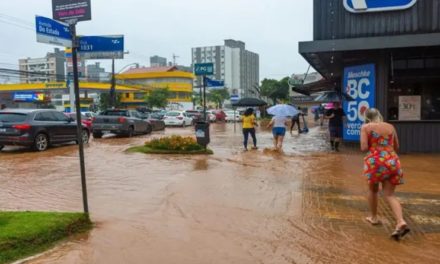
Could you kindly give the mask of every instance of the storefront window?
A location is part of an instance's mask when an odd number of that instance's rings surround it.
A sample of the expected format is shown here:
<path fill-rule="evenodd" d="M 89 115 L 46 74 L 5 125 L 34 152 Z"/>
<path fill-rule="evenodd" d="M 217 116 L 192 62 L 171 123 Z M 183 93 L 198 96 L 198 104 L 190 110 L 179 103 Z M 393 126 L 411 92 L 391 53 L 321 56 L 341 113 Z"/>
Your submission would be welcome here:
<path fill-rule="evenodd" d="M 440 67 L 440 60 L 431 58 L 427 59 L 418 59 L 398 60 L 394 62 L 393 74 L 390 78 L 390 84 L 388 88 L 388 120 L 409 121 L 440 121 L 440 77 L 438 74 Z"/>

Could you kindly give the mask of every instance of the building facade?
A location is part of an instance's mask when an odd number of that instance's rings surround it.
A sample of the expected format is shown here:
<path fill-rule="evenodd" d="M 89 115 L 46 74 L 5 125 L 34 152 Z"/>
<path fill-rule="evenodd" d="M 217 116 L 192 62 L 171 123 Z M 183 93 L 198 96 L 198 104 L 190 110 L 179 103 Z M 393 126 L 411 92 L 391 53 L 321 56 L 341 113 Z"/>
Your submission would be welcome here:
<path fill-rule="evenodd" d="M 244 42 L 229 39 L 224 41 L 224 45 L 220 46 L 198 47 L 192 49 L 192 65 L 199 63 L 214 63 L 214 75 L 209 77 L 218 80 L 222 80 L 225 82 L 225 86 L 231 95 L 237 95 L 240 97 L 257 97 L 257 93 L 254 87 L 259 85 L 259 55 L 246 49 Z M 195 80 L 195 87 L 197 88 L 203 85 L 200 77 Z"/>
<path fill-rule="evenodd" d="M 105 68 L 101 67 L 99 62 L 94 63 L 96 64 L 91 64 L 86 66 L 86 74 L 87 80 L 91 81 L 95 81 L 99 82 L 104 81 L 109 81 L 111 76 L 110 77 L 111 73 L 107 73 L 105 72 Z"/>
<path fill-rule="evenodd" d="M 65 53 L 59 49 L 55 47 L 54 52 L 49 52 L 45 57 L 39 58 L 28 58 L 19 60 L 20 80 L 21 83 L 30 83 L 49 82 L 53 82 L 64 81 L 65 71 Z"/>
<path fill-rule="evenodd" d="M 328 81 L 336 84 L 336 88 L 349 94 L 355 101 L 344 101 L 344 108 L 347 113 L 347 119 L 356 125 L 349 130 L 344 129 L 344 138 L 357 141 L 352 135 L 358 135 L 363 119 L 363 111 L 369 107 L 377 107 L 383 114 L 385 119 L 396 127 L 403 152 L 440 152 L 440 70 L 440 0 L 417 0 L 407 4 L 408 0 L 390 1 L 367 1 L 361 6 L 352 0 L 314 0 L 314 41 L 299 42 L 299 53 Z"/>
<path fill-rule="evenodd" d="M 166 67 L 167 65 L 167 59 L 163 57 L 157 56 L 158 55 L 150 57 L 150 66 L 153 67 Z"/>
<path fill-rule="evenodd" d="M 146 107 L 145 97 L 148 92 L 155 89 L 168 88 L 171 94 L 168 100 L 170 107 L 185 110 L 192 109 L 193 107 L 192 99 L 194 75 L 192 73 L 180 71 L 177 67 L 174 66 L 170 67 L 148 67 L 132 68 L 116 76 L 118 82 L 141 89 L 144 91 L 134 92 L 128 92 L 123 94 L 121 101 L 127 108 Z"/>

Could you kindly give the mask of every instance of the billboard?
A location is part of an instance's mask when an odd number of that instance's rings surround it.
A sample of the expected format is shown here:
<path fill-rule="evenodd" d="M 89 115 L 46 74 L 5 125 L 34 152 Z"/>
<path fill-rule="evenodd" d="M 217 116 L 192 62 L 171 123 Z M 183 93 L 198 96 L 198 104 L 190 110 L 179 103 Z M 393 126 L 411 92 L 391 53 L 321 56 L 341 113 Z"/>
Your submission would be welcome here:
<path fill-rule="evenodd" d="M 413 6 L 418 0 L 385 0 L 387 1 L 381 0 L 344 0 L 344 7 L 350 12 L 354 13 L 375 12 L 385 11 L 402 10 L 407 9 Z"/>
<path fill-rule="evenodd" d="M 84 21 L 91 20 L 91 7 L 90 0 L 52 0 L 52 7 L 53 19 L 60 21 L 68 21 L 72 20 L 79 21 Z"/>
<path fill-rule="evenodd" d="M 40 102 L 44 101 L 44 93 L 26 92 L 15 92 L 13 95 L 13 100 L 16 102 Z"/>
<path fill-rule="evenodd" d="M 360 129 L 365 120 L 364 114 L 367 109 L 375 107 L 376 81 L 375 64 L 367 64 L 365 65 L 361 65 L 345 68 L 344 71 L 343 87 L 345 87 L 345 92 L 353 98 L 353 101 L 343 100 L 343 108 L 347 117 L 347 122 L 343 132 L 343 138 L 347 141 L 360 141 Z"/>

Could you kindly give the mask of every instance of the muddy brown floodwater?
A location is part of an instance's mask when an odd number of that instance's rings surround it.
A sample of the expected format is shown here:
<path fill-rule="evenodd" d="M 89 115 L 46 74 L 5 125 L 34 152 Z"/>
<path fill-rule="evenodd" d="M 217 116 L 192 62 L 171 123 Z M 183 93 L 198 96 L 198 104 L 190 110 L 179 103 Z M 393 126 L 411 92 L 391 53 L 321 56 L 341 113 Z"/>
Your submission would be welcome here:
<path fill-rule="evenodd" d="M 379 206 L 384 225 L 373 227 L 362 221 L 368 212 L 365 196 L 367 192 L 365 181 L 361 176 L 362 154 L 354 150 L 345 149 L 340 154 L 328 153 L 325 141 L 325 129 L 314 128 L 306 135 L 286 137 L 285 154 L 278 154 L 264 148 L 271 146 L 271 134 L 262 130 L 258 135 L 260 150 L 243 152 L 241 148 L 241 134 L 239 129 L 234 134 L 232 125 L 216 124 L 212 126 L 212 148 L 216 153 L 211 156 L 158 156 L 124 153 L 125 148 L 141 144 L 147 139 L 161 134 L 130 138 L 108 138 L 92 141 L 86 149 L 87 176 L 91 217 L 97 226 L 89 233 L 72 239 L 29 263 L 178 263 L 182 264 L 215 263 L 438 263 L 440 256 L 440 183 L 439 172 L 440 156 L 428 155 L 403 155 L 402 160 L 406 173 L 406 184 L 398 189 L 398 195 L 403 203 L 405 216 L 413 231 L 400 244 L 389 239 L 394 223 L 390 210 L 382 200 Z M 77 146 L 72 145 L 53 148 L 42 154 L 9 148 L 0 153 L 0 210 L 82 211 L 82 205 Z M 191 128 L 167 129 L 166 134 L 194 134 Z"/>

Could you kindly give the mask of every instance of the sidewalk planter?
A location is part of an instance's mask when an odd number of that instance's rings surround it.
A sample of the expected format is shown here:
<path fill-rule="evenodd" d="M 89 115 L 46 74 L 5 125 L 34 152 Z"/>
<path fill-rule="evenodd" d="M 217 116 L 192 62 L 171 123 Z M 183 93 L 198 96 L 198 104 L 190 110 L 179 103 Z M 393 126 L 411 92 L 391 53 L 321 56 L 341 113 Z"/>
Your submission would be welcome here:
<path fill-rule="evenodd" d="M 130 152 L 138 152 L 148 154 L 213 154 L 212 150 L 206 149 L 202 146 L 197 143 L 196 138 L 190 137 L 174 136 L 176 135 L 168 137 L 164 137 L 157 139 L 153 139 L 147 142 L 142 146 L 129 148 L 127 151 Z"/>
<path fill-rule="evenodd" d="M 93 226 L 88 216 L 81 213 L 66 213 L 32 212 L 0 212 L 0 264 L 9 263 L 15 260 L 21 259 L 44 251 L 52 247 L 55 243 L 72 235 L 87 231 Z"/>

